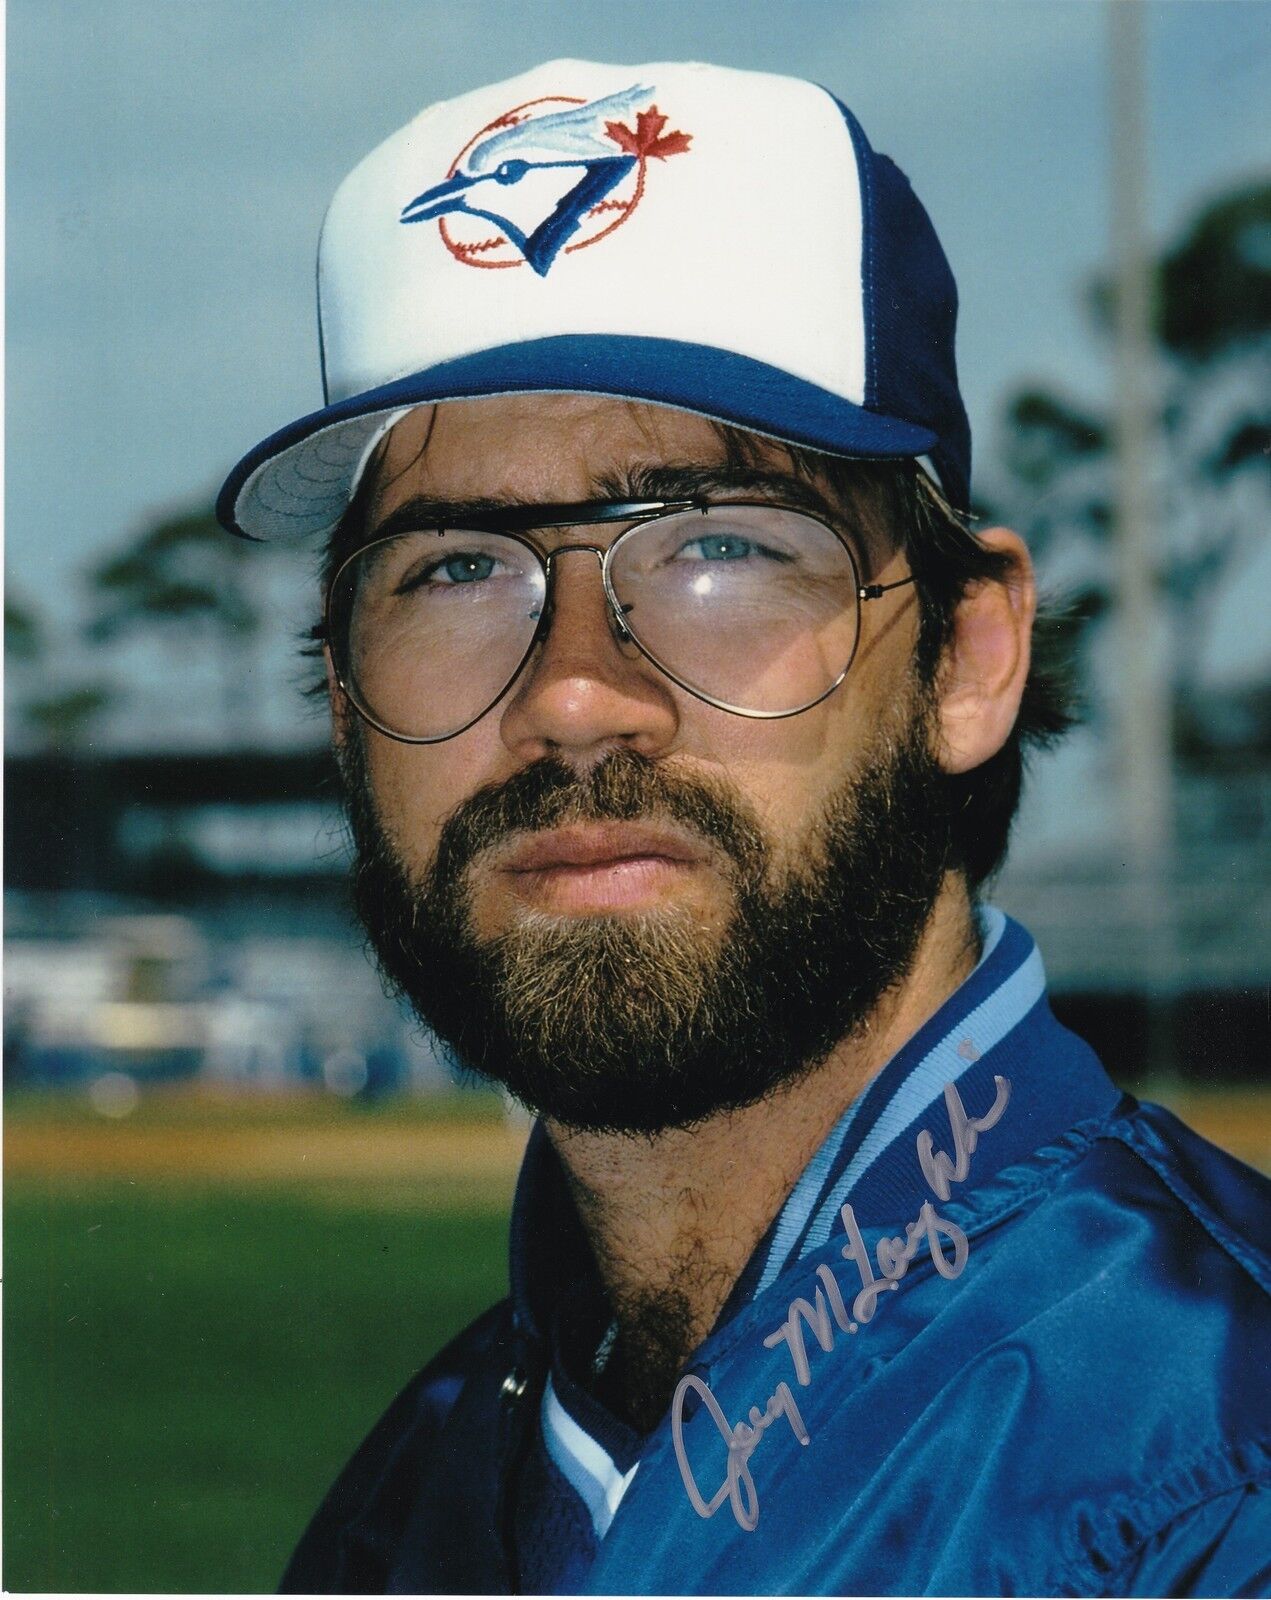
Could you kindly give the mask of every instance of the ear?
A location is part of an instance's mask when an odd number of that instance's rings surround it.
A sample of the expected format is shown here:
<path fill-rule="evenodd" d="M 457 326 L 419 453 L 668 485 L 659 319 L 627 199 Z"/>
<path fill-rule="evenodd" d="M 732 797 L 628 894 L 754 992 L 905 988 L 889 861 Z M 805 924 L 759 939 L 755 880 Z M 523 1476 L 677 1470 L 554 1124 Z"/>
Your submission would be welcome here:
<path fill-rule="evenodd" d="M 1009 557 L 1010 568 L 1001 580 L 981 580 L 970 586 L 955 610 L 952 632 L 939 677 L 940 766 L 949 774 L 968 772 L 994 756 L 1007 741 L 1018 713 L 1029 669 L 1031 636 L 1036 609 L 1036 589 L 1031 559 L 1022 538 L 1006 528 L 993 528 L 977 535 L 982 544 Z"/>

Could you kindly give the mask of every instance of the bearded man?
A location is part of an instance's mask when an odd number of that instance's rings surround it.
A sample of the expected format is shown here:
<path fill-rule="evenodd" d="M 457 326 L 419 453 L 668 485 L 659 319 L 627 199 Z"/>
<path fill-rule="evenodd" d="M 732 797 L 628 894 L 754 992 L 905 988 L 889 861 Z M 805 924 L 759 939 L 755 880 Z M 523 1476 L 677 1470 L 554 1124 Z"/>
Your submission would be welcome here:
<path fill-rule="evenodd" d="M 385 974 L 458 1058 L 537 1112 L 512 1218 L 511 1296 L 458 1337 L 400 1396 L 329 1493 L 283 1580 L 299 1592 L 1248 1593 L 1268 1578 L 1265 1185 L 1161 1111 L 1119 1094 L 1089 1050 L 1053 1019 L 1033 941 L 980 897 L 1004 853 L 1027 747 L 1061 733 L 1068 716 L 1019 537 L 968 528 L 970 441 L 954 364 L 955 285 L 925 210 L 844 107 L 812 84 L 697 65 L 608 66 L 562 61 L 427 110 L 361 164 L 336 194 L 323 229 L 318 278 L 327 406 L 259 445 L 228 480 L 219 512 L 235 532 L 325 536 L 323 650 L 354 842 L 358 907 Z"/>

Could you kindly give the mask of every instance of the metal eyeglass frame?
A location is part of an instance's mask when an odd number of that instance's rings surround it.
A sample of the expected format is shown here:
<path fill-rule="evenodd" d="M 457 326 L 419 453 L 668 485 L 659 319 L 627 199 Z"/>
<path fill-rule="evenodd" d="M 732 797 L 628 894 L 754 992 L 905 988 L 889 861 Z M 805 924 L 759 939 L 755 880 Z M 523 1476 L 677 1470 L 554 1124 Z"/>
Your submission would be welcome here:
<path fill-rule="evenodd" d="M 361 718 L 385 736 L 412 745 L 441 743 L 460 735 L 486 716 L 512 689 L 537 645 L 546 635 L 553 619 L 554 561 L 569 553 L 591 553 L 600 561 L 602 583 L 618 643 L 631 643 L 664 676 L 694 698 L 726 712 L 755 720 L 779 720 L 803 713 L 825 700 L 844 682 L 860 644 L 859 606 L 915 581 L 913 574 L 886 584 L 862 584 L 856 555 L 844 535 L 824 517 L 804 507 L 765 499 L 725 500 L 686 499 L 666 501 L 602 501 L 514 506 L 466 515 L 456 523 L 421 523 L 417 529 L 402 529 L 366 543 L 348 555 L 335 572 L 328 588 L 322 636 L 330 648 L 337 683 Z M 747 505 L 794 513 L 820 525 L 834 536 L 848 557 L 854 579 L 858 621 L 851 656 L 834 681 L 813 700 L 787 711 L 763 711 L 741 708 L 692 687 L 656 657 L 625 624 L 623 607 L 614 591 L 610 575 L 613 556 L 627 537 L 649 523 L 684 512 L 721 510 Z M 478 714 L 458 728 L 441 735 L 408 735 L 392 730 L 359 703 L 333 647 L 337 634 L 333 613 L 333 596 L 345 569 L 378 545 L 390 543 L 410 532 L 492 533 L 507 536 L 530 551 L 544 573 L 544 602 L 532 637 L 503 688 Z M 606 547 L 573 542 L 546 551 L 527 535 L 530 530 L 601 525 L 616 522 L 631 524 Z"/>

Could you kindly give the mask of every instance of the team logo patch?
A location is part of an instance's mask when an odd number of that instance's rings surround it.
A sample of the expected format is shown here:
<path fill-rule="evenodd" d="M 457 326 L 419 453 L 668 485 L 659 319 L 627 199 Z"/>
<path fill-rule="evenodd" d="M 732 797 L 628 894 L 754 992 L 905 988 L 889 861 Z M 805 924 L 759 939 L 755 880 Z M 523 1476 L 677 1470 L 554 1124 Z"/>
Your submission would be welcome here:
<path fill-rule="evenodd" d="M 665 130 L 668 120 L 653 102 L 653 89 L 639 85 L 593 101 L 548 95 L 513 108 L 479 130 L 457 155 L 444 179 L 413 199 L 401 211 L 402 224 L 436 221 L 447 250 L 464 265 L 489 269 L 528 266 L 544 277 L 560 252 L 571 253 L 600 242 L 629 220 L 644 196 L 649 162 L 688 152 L 691 134 Z"/>

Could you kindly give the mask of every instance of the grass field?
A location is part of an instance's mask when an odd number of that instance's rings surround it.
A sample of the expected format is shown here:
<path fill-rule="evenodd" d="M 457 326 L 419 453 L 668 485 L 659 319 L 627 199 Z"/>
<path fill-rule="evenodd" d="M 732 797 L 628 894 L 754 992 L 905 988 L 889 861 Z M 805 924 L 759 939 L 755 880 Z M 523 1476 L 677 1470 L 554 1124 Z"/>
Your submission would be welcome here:
<path fill-rule="evenodd" d="M 149 1094 L 127 1121 L 106 1122 L 77 1097 L 20 1097 L 5 1104 L 5 1588 L 11 1590 L 261 1591 L 274 1588 L 292 1545 L 331 1479 L 397 1389 L 450 1335 L 504 1292 L 506 1218 L 523 1136 L 503 1125 L 497 1103 L 466 1098 L 359 1110 L 321 1099 L 223 1099 L 175 1091 Z M 1246 1092 L 1188 1097 L 1178 1108 L 1199 1129 L 1256 1165 L 1271 1169 L 1271 1095 Z"/>
<path fill-rule="evenodd" d="M 258 1591 L 274 1589 L 290 1548 L 340 1465 L 398 1388 L 451 1334 L 505 1291 L 505 1223 L 520 1142 L 493 1117 L 406 1107 L 359 1113 L 322 1102 L 232 1105 L 168 1096 L 147 1101 L 127 1124 L 107 1124 L 74 1102 L 19 1100 L 6 1108 L 4 1586 L 8 1590 Z"/>

